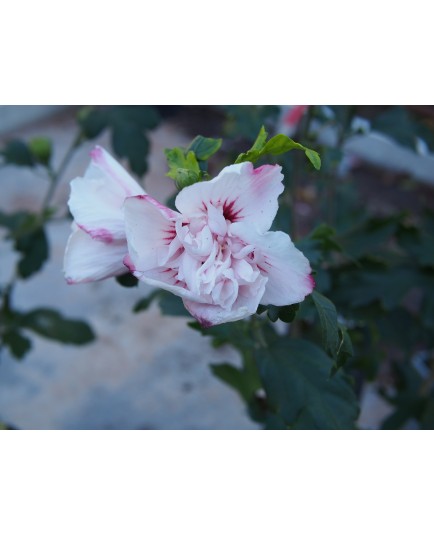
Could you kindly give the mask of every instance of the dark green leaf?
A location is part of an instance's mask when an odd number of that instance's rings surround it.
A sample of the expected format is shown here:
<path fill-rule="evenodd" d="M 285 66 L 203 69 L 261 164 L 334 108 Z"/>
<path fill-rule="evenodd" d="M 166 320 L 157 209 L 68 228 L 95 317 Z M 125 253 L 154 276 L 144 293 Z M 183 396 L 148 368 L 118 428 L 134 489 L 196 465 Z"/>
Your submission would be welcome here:
<path fill-rule="evenodd" d="M 82 132 L 84 136 L 88 139 L 93 139 L 100 135 L 105 129 L 108 125 L 108 115 L 107 111 L 90 107 L 86 107 L 81 109 L 78 113 L 77 118 Z"/>
<path fill-rule="evenodd" d="M 207 160 L 220 149 L 222 142 L 222 138 L 218 139 L 208 138 L 201 136 L 196 136 L 187 149 L 187 152 L 192 151 L 195 155 L 198 160 Z"/>
<path fill-rule="evenodd" d="M 259 304 L 257 309 L 256 314 L 260 315 L 266 311 L 267 311 L 268 308 L 269 307 L 261 304 Z"/>
<path fill-rule="evenodd" d="M 18 273 L 22 278 L 26 278 L 39 270 L 47 259 L 49 251 L 48 244 L 44 228 L 42 226 L 44 220 L 38 215 L 25 212 L 18 212 L 11 214 L 0 213 L 0 226 L 6 227 L 10 231 L 8 238 L 14 241 L 14 246 L 15 250 L 21 253 L 21 258 L 18 264 Z M 48 218 L 51 213 L 46 213 L 43 218 Z"/>
<path fill-rule="evenodd" d="M 23 141 L 19 140 L 12 140 L 6 144 L 6 145 L 0 152 L 4 159 L 6 163 L 21 166 L 25 166 L 32 167 L 35 163 L 33 155 L 29 147 Z"/>
<path fill-rule="evenodd" d="M 149 150 L 148 130 L 155 128 L 160 120 L 157 112 L 153 106 L 115 106 L 108 112 L 108 121 L 112 131 L 112 144 L 115 152 L 120 158 L 124 157 L 128 159 L 130 167 L 137 175 L 142 176 L 147 170 L 147 158 Z"/>
<path fill-rule="evenodd" d="M 358 415 L 358 408 L 355 394 L 347 379 L 340 370 L 331 379 L 329 372 L 333 363 L 320 348 L 307 341 L 277 338 L 269 342 L 269 347 L 257 349 L 255 354 L 262 383 L 267 396 L 266 400 L 270 414 L 279 417 L 271 421 L 267 419 L 268 427 L 281 427 L 301 429 L 353 429 Z"/>
<path fill-rule="evenodd" d="M 44 337 L 64 343 L 79 345 L 86 344 L 94 340 L 95 336 L 91 328 L 86 322 L 79 320 L 73 320 L 64 318 L 60 313 L 54 310 L 45 308 L 39 308 L 23 315 L 21 321 L 22 326 Z"/>
<path fill-rule="evenodd" d="M 12 329 L 7 331 L 3 336 L 3 344 L 8 347 L 13 356 L 19 359 L 23 358 L 28 352 L 31 348 L 32 345 L 30 339 L 23 335 L 16 329 Z"/>
<path fill-rule="evenodd" d="M 210 366 L 213 374 L 222 381 L 230 386 L 237 391 L 244 400 L 248 403 L 250 402 L 255 392 L 260 388 L 260 384 L 257 373 L 253 374 L 246 373 L 246 370 L 237 368 L 229 364 L 212 364 Z"/>
<path fill-rule="evenodd" d="M 147 157 L 149 150 L 149 143 L 148 139 L 139 126 L 133 123 L 123 122 L 119 122 L 113 127 L 112 134 L 112 143 L 115 153 L 122 158 L 127 158 L 132 171 L 141 177 L 148 169 L 147 162 Z"/>
<path fill-rule="evenodd" d="M 326 351 L 332 358 L 336 358 L 340 342 L 338 321 L 337 320 L 337 313 L 334 304 L 327 298 L 317 291 L 313 291 L 312 298 L 317 310 L 320 319 L 323 339 L 323 346 Z"/>
<path fill-rule="evenodd" d="M 277 306 L 269 305 L 268 308 L 267 315 L 271 322 L 275 322 L 278 320 L 279 316 L 279 309 Z"/>
<path fill-rule="evenodd" d="M 211 327 L 212 328 L 203 328 L 196 322 L 190 322 L 189 326 L 199 331 L 204 335 L 212 338 L 212 344 L 216 348 L 226 344 L 231 344 L 240 351 L 242 359 L 242 367 L 238 368 L 228 364 L 211 365 L 211 369 L 214 375 L 237 391 L 240 396 L 249 404 L 253 404 L 255 396 L 261 385 L 253 355 L 253 340 L 249 331 L 249 324 L 246 322 L 234 322 Z"/>
<path fill-rule="evenodd" d="M 49 247 L 44 228 L 41 227 L 32 232 L 24 235 L 16 239 L 15 245 L 15 249 L 22 254 L 22 256 L 18 264 L 18 273 L 23 278 L 27 278 L 39 271 L 48 258 L 49 252 Z"/>
<path fill-rule="evenodd" d="M 159 299 L 159 306 L 162 314 L 170 316 L 184 316 L 189 317 L 191 316 L 186 309 L 183 303 L 181 298 L 167 291 L 163 291 Z"/>
<path fill-rule="evenodd" d="M 118 121 L 125 122 L 137 125 L 143 131 L 151 130 L 157 127 L 160 121 L 160 117 L 157 110 L 154 106 L 138 105 L 123 105 L 119 106 L 114 106 L 110 111 L 110 124 L 115 125 Z"/>
<path fill-rule="evenodd" d="M 341 368 L 346 364 L 347 360 L 353 357 L 354 353 L 352 342 L 348 330 L 344 327 L 340 325 L 340 342 L 336 357 L 331 373 L 332 376 Z"/>
<path fill-rule="evenodd" d="M 291 323 L 294 319 L 299 309 L 299 305 L 298 303 L 296 304 L 289 305 L 287 306 L 279 307 L 279 311 L 278 315 L 280 320 L 286 323 Z"/>
<path fill-rule="evenodd" d="M 276 306 L 272 305 L 264 306 L 259 306 L 257 313 L 260 314 L 266 310 L 267 310 L 267 315 L 271 322 L 276 322 L 278 319 L 286 323 L 291 323 L 294 319 L 299 308 L 299 304 L 292 304 L 294 305 L 282 306 Z"/>
<path fill-rule="evenodd" d="M 134 287 L 138 286 L 138 280 L 134 275 L 130 273 L 126 273 L 116 277 L 116 281 L 122 286 L 128 288 Z"/>

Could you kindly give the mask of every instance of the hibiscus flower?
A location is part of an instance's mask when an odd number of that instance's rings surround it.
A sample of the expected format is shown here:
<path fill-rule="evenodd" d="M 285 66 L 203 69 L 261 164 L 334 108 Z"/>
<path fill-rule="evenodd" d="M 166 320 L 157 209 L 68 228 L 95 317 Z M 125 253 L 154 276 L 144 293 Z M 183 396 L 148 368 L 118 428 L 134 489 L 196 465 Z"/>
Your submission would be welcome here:
<path fill-rule="evenodd" d="M 177 195 L 175 203 L 177 211 L 173 211 L 146 194 L 127 198 L 124 204 L 125 228 L 129 253 L 124 262 L 137 278 L 149 284 L 169 291 L 181 297 L 186 308 L 204 327 L 242 319 L 255 313 L 259 304 L 282 306 L 301 302 L 313 289 L 314 285 L 308 260 L 294 245 L 287 233 L 269 231 L 278 209 L 278 197 L 283 191 L 281 167 L 277 165 L 266 165 L 255 169 L 250 161 L 225 167 L 216 178 L 186 187 Z"/>
<path fill-rule="evenodd" d="M 166 207 L 147 194 L 109 154 L 97 146 L 91 153 L 92 161 L 84 176 L 72 180 L 69 207 L 74 218 L 73 229 L 66 248 L 64 264 L 65 277 L 69 283 L 96 281 L 130 271 L 139 279 L 150 285 L 167 290 L 181 297 L 186 308 L 204 327 L 242 319 L 255 313 L 259 304 L 281 306 L 300 302 L 313 291 L 314 284 L 308 260 L 294 245 L 286 233 L 279 231 L 269 231 L 278 209 L 278 197 L 283 191 L 281 167 L 277 165 L 265 165 L 255 169 L 250 161 L 225 167 L 213 180 L 196 183 L 183 189 L 176 197 L 176 211 Z"/>

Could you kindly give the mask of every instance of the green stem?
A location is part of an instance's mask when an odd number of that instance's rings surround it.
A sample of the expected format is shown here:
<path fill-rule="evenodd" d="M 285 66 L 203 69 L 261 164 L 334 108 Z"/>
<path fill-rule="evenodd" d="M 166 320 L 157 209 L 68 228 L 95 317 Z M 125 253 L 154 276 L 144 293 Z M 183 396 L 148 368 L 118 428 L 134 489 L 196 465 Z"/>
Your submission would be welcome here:
<path fill-rule="evenodd" d="M 82 135 L 80 132 L 75 138 L 72 144 L 68 150 L 59 166 L 58 170 L 56 172 L 50 167 L 47 168 L 47 172 L 49 177 L 51 181 L 48 189 L 42 204 L 41 212 L 43 212 L 47 209 L 50 204 L 59 181 L 64 172 L 66 168 L 70 162 L 77 148 L 81 143 L 82 139 Z"/>

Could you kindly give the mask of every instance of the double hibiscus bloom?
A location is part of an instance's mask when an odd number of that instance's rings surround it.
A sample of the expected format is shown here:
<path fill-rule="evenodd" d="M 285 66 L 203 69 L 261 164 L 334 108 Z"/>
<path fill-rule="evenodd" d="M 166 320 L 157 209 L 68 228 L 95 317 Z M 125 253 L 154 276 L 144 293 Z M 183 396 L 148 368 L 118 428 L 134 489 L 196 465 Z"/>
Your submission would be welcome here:
<path fill-rule="evenodd" d="M 313 289 L 314 284 L 308 259 L 294 246 L 288 234 L 269 231 L 278 209 L 278 197 L 283 190 L 281 167 L 277 165 L 266 165 L 256 168 L 249 162 L 227 166 L 213 180 L 192 184 L 178 193 L 175 203 L 177 211 L 172 210 L 148 195 L 134 179 L 103 148 L 97 147 L 91 153 L 92 161 L 84 176 L 72 180 L 69 207 L 74 219 L 72 230 L 65 252 L 64 270 L 67 283 L 80 283 L 100 280 L 129 272 L 147 284 L 167 290 L 181 297 L 186 308 L 204 327 L 242 319 L 255 313 L 259 304 L 282 306 L 301 302 Z"/>

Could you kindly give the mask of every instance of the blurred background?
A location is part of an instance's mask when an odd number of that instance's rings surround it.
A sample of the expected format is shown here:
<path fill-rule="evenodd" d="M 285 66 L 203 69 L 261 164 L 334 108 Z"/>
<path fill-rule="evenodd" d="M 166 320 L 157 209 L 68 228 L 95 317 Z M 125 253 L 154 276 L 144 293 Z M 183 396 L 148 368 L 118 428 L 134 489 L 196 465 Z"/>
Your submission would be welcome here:
<path fill-rule="evenodd" d="M 430 428 L 434 427 L 433 368 L 434 296 L 433 280 L 434 106 L 169 106 L 145 107 L 0 106 L 0 285 L 3 297 L 3 340 L 0 361 L 0 426 L 24 429 L 242 429 L 257 428 L 237 394 L 213 375 L 209 364 L 240 362 L 237 352 L 230 346 L 212 347 L 209 340 L 187 326 L 188 318 L 172 310 L 165 316 L 155 302 L 146 311 L 132 313 L 133 306 L 152 291 L 144 284 L 126 289 L 114 280 L 75 286 L 66 285 L 62 272 L 63 255 L 71 224 L 67 208 L 70 180 L 83 174 L 89 162 L 89 152 L 96 143 L 111 151 L 142 182 L 147 192 L 163 203 L 176 192 L 174 183 L 168 176 L 164 148 L 187 146 L 196 135 L 223 137 L 222 149 L 210 164 L 211 176 L 252 145 L 262 124 L 273 134 L 282 132 L 318 150 L 324 163 L 319 175 L 293 154 L 282 160 L 288 193 L 286 207 L 279 211 L 278 227 L 302 242 L 317 225 L 325 224 L 337 231 L 321 237 L 324 256 L 316 285 L 337 304 L 338 311 L 347 318 L 356 353 L 348 365 L 361 404 L 360 428 Z M 26 312 L 18 330 L 11 310 Z M 86 325 L 62 324 L 63 319 L 84 321 Z M 45 311 L 58 311 L 61 318 Z"/>

